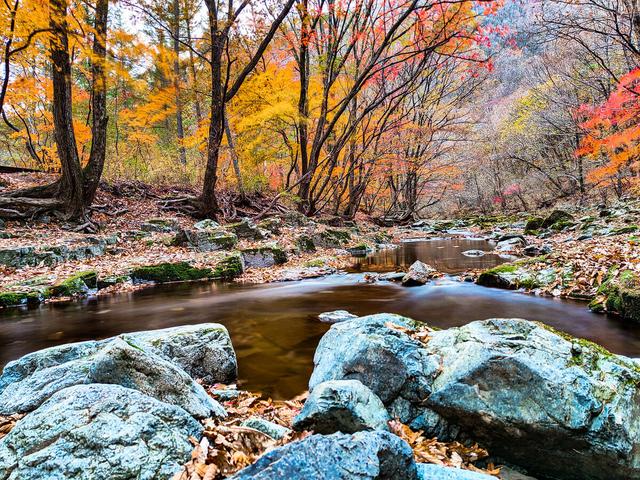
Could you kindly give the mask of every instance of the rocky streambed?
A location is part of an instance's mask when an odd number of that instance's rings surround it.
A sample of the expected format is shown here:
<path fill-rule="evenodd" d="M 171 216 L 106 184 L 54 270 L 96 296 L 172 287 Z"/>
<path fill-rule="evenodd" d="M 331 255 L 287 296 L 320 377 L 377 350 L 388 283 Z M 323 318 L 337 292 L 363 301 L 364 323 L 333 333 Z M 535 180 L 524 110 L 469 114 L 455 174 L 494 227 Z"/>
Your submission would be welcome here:
<path fill-rule="evenodd" d="M 508 479 L 492 465 L 505 464 L 540 479 L 640 479 L 640 362 L 613 354 L 595 344 L 560 333 L 540 323 L 517 319 L 489 319 L 440 331 L 393 313 L 360 317 L 344 316 L 327 331 L 317 348 L 306 402 L 293 402 L 291 419 L 270 424 L 268 416 L 242 420 L 242 426 L 233 427 L 238 407 L 226 401 L 241 393 L 209 384 L 232 383 L 236 376 L 236 357 L 226 328 L 214 323 L 119 335 L 105 340 L 67 344 L 34 352 L 8 364 L 0 377 L 0 415 L 14 420 L 3 424 L 0 442 L 0 479 L 197 479 L 202 478 L 269 479 L 491 479 L 486 471 Z M 216 426 L 264 437 L 258 461 L 238 471 L 218 462 L 226 441 Z M 488 451 L 489 457 L 434 463 L 426 442 L 417 437 L 450 441 L 471 447 L 477 442 Z"/>

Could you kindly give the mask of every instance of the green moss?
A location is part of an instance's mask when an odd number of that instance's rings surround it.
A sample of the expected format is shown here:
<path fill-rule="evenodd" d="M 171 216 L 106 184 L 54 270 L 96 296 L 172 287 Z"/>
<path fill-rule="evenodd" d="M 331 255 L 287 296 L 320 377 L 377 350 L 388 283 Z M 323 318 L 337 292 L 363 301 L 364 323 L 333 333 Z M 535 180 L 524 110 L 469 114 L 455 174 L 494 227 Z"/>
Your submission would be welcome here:
<path fill-rule="evenodd" d="M 69 296 L 80 295 L 86 293 L 88 289 L 93 289 L 97 288 L 97 273 L 92 270 L 88 271 L 83 271 L 76 274 L 51 287 L 51 294 L 54 296 Z"/>
<path fill-rule="evenodd" d="M 126 275 L 114 275 L 98 279 L 97 286 L 98 290 L 103 289 L 122 283 L 126 282 L 130 277 Z"/>
<path fill-rule="evenodd" d="M 223 279 L 229 280 L 234 278 L 242 274 L 244 269 L 240 255 L 236 254 L 233 254 L 228 256 L 218 263 L 213 271 L 213 277 Z"/>
<path fill-rule="evenodd" d="M 569 220 L 563 220 L 555 223 L 550 226 L 551 229 L 557 231 L 562 231 L 575 225 L 573 221 Z"/>
<path fill-rule="evenodd" d="M 297 237 L 295 241 L 297 249 L 304 252 L 316 252 L 316 247 L 313 240 L 310 236 L 304 234 Z"/>
<path fill-rule="evenodd" d="M 9 307 L 25 305 L 36 305 L 40 303 L 44 299 L 42 295 L 37 292 L 0 292 L 0 307 Z"/>
<path fill-rule="evenodd" d="M 525 234 L 535 234 L 533 233 L 539 231 L 542 226 L 544 219 L 541 217 L 530 217 L 527 221 L 524 231 Z"/>
<path fill-rule="evenodd" d="M 640 322 L 640 280 L 634 271 L 629 270 L 619 271 L 619 267 L 612 267 L 609 271 L 607 276 L 600 286 L 597 291 L 597 298 L 592 301 L 589 306 L 594 311 L 599 312 L 606 311 L 618 314 L 624 318 L 631 320 Z M 604 303 L 598 299 L 605 297 Z"/>
<path fill-rule="evenodd" d="M 131 272 L 131 277 L 135 280 L 152 281 L 157 283 L 161 283 L 177 281 L 191 281 L 214 277 L 212 270 L 208 268 L 200 269 L 192 266 L 186 262 L 178 262 L 176 263 L 163 263 L 155 265 L 151 265 L 134 268 Z"/>
<path fill-rule="evenodd" d="M 613 235 L 618 235 L 625 234 L 634 233 L 638 231 L 638 226 L 634 225 L 627 225 L 629 226 L 625 226 L 614 229 L 611 233 Z"/>
<path fill-rule="evenodd" d="M 492 274 L 509 273 L 513 273 L 517 272 L 518 268 L 518 266 L 514 264 L 512 264 L 506 263 L 493 268 L 483 273 Z"/>
<path fill-rule="evenodd" d="M 325 261 L 321 259 L 315 259 L 305 262 L 304 265 L 306 267 L 324 267 L 325 265 Z"/>

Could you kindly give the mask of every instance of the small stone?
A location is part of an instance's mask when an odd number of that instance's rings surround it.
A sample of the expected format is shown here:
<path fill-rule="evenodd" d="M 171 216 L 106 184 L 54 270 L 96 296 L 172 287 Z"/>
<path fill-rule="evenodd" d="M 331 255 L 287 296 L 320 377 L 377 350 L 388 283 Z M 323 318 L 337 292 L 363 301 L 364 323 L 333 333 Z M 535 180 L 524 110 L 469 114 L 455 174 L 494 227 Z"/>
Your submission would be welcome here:
<path fill-rule="evenodd" d="M 404 278 L 405 274 L 406 273 L 400 272 L 388 272 L 390 273 L 381 274 L 378 278 L 378 280 L 383 281 L 400 281 Z"/>
<path fill-rule="evenodd" d="M 402 286 L 418 286 L 423 285 L 429 281 L 433 277 L 436 272 L 434 268 L 420 261 L 416 261 L 410 266 L 408 271 L 402 280 Z"/>
<path fill-rule="evenodd" d="M 381 400 L 367 387 L 357 380 L 334 380 L 318 384 L 313 388 L 300 413 L 293 421 L 293 428 L 298 431 L 311 430 L 317 433 L 328 434 L 337 432 L 350 433 L 366 430 L 388 430 L 388 424 L 390 417 Z"/>
<path fill-rule="evenodd" d="M 345 310 L 334 310 L 336 311 L 324 312 L 318 315 L 318 319 L 322 322 L 332 324 L 347 321 L 358 317 Z"/>
<path fill-rule="evenodd" d="M 417 466 L 419 480 L 496 480 L 496 477 L 486 474 L 479 473 L 452 467 L 448 467 L 443 465 L 420 463 Z"/>
<path fill-rule="evenodd" d="M 276 440 L 282 439 L 292 431 L 290 429 L 272 422 L 263 419 L 259 417 L 250 417 L 242 422 L 240 426 L 251 428 L 261 432 Z"/>

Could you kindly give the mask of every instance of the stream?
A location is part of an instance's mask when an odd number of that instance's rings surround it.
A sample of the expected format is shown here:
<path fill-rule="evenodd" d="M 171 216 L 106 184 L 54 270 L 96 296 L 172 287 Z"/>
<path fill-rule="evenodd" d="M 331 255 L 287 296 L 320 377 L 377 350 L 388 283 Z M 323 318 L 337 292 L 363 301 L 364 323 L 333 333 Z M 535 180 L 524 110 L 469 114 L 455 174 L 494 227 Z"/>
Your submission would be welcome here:
<path fill-rule="evenodd" d="M 318 321 L 317 314 L 341 308 L 360 315 L 384 312 L 398 313 L 443 328 L 462 325 L 474 320 L 496 317 L 517 317 L 540 321 L 571 334 L 597 342 L 613 352 L 635 357 L 640 356 L 640 326 L 623 322 L 614 317 L 591 313 L 584 302 L 541 297 L 510 291 L 486 288 L 458 280 L 454 275 L 472 268 L 490 268 L 509 260 L 491 252 L 493 245 L 485 240 L 464 238 L 404 242 L 399 248 L 381 251 L 356 259 L 349 273 L 302 281 L 256 285 L 221 283 L 203 283 L 163 285 L 131 293 L 77 302 L 46 304 L 34 309 L 13 309 L 0 312 L 0 366 L 31 351 L 64 343 L 103 338 L 126 332 L 218 321 L 228 327 L 238 359 L 240 387 L 252 391 L 260 391 L 279 399 L 290 398 L 304 391 L 311 373 L 313 355 L 318 342 L 329 326 Z M 392 282 L 366 283 L 361 272 L 389 272 L 407 267 L 418 259 L 448 274 L 424 286 L 407 288 Z M 461 253 L 470 249 L 487 251 L 483 257 L 467 257 Z"/>

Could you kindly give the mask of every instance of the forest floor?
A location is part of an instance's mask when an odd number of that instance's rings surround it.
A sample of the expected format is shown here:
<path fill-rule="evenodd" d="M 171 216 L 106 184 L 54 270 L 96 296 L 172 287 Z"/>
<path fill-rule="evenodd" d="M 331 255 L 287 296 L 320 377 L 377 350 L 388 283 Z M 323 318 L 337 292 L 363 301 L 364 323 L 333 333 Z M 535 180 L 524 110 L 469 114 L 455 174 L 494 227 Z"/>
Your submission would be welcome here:
<path fill-rule="evenodd" d="M 640 201 L 620 201 L 611 206 L 576 208 L 552 224 L 541 228 L 545 215 L 473 216 L 452 220 L 424 220 L 409 226 L 382 228 L 363 217 L 348 223 L 335 218 L 308 219 L 294 212 L 279 213 L 278 222 L 272 218 L 240 226 L 237 245 L 205 252 L 189 243 L 176 244 L 175 238 L 184 230 L 193 232 L 195 219 L 166 210 L 166 198 L 193 193 L 180 188 L 152 186 L 130 182 L 101 187 L 91 217 L 100 227 L 99 233 L 90 235 L 74 232 L 52 219 L 42 217 L 32 222 L 6 222 L 0 231 L 0 306 L 3 293 L 32 293 L 54 288 L 83 272 L 93 272 L 98 279 L 96 296 L 144 288 L 149 282 L 137 280 L 129 275 L 136 268 L 167 263 L 187 262 L 192 268 L 217 270 L 232 254 L 276 248 L 286 253 L 286 262 L 263 266 L 248 266 L 241 275 L 229 275 L 237 282 L 259 283 L 317 277 L 338 272 L 352 265 L 351 253 L 361 253 L 388 247 L 408 239 L 474 235 L 497 241 L 499 252 L 520 257 L 515 267 L 504 267 L 496 272 L 508 281 L 485 285 L 507 288 L 523 288 L 538 294 L 589 299 L 603 304 L 606 299 L 599 291 L 604 283 L 623 272 L 640 272 Z M 13 174 L 0 176 L 6 190 L 45 182 L 50 178 L 43 174 Z M 480 270 L 460 275 L 461 279 L 482 280 Z M 57 301 L 69 299 L 67 295 L 47 295 L 40 300 Z M 214 230 L 231 231 L 240 225 L 222 225 Z M 81 289 L 70 293 L 83 295 L 87 292 Z M 26 297 L 17 297 L 20 303 L 26 303 Z"/>

